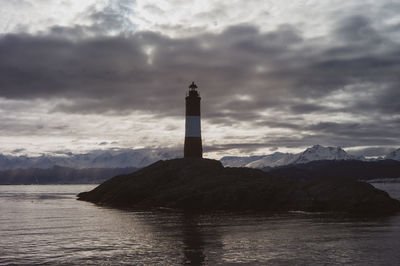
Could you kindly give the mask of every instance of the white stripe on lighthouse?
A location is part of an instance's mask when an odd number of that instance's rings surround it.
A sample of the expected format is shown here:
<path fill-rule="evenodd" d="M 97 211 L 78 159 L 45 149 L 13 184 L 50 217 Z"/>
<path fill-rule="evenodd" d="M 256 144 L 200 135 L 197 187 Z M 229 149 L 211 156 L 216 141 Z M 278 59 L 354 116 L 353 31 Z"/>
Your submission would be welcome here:
<path fill-rule="evenodd" d="M 200 116 L 186 116 L 186 129 L 185 136 L 188 137 L 201 137 L 201 131 Z"/>

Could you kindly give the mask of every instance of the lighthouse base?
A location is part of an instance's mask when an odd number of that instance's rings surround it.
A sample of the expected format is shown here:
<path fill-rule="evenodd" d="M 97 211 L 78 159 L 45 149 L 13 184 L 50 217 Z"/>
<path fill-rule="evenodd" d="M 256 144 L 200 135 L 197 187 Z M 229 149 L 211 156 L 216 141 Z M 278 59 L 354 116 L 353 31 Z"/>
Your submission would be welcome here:
<path fill-rule="evenodd" d="M 184 158 L 189 158 L 187 157 L 196 158 L 202 158 L 202 142 L 201 137 L 187 137 L 185 138 L 184 149 Z"/>

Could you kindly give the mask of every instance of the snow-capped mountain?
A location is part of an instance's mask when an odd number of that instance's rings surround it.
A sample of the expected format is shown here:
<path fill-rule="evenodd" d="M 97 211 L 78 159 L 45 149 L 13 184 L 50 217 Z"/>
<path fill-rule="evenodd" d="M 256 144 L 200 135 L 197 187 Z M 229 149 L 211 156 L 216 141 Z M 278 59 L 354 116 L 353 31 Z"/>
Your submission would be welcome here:
<path fill-rule="evenodd" d="M 156 149 L 121 149 L 119 150 L 96 150 L 83 154 L 66 154 L 61 156 L 43 155 L 38 157 L 16 156 L 6 155 L 0 154 L 0 170 L 4 170 L 20 168 L 50 168 L 56 165 L 65 167 L 78 168 L 122 168 L 131 167 L 140 168 L 162 159 L 170 159 L 179 157 L 179 153 L 175 151 L 168 151 Z"/>
<path fill-rule="evenodd" d="M 383 158 L 385 159 L 396 160 L 400 161 L 400 148 L 398 149 L 393 151 L 388 154 Z"/>
<path fill-rule="evenodd" d="M 36 157 L 4 155 L 0 153 L 0 170 L 5 170 L 21 168 L 50 168 L 56 165 L 67 167 L 80 169 L 85 168 L 123 168 L 130 167 L 141 168 L 159 160 L 163 160 L 177 158 L 183 156 L 180 152 L 176 150 L 145 148 L 147 149 L 126 149 L 104 150 L 95 150 L 87 153 L 79 154 L 68 153 L 61 155 L 44 155 Z M 227 156 L 220 159 L 224 166 L 235 167 L 244 167 L 259 168 L 274 167 L 295 164 L 300 164 L 318 160 L 367 160 L 362 157 L 355 157 L 347 153 L 341 147 L 324 147 L 320 145 L 315 145 L 298 154 L 276 152 L 270 155 L 250 156 Z M 383 158 L 373 160 L 388 159 L 400 161 L 400 148 L 384 156 Z"/>
<path fill-rule="evenodd" d="M 296 159 L 291 162 L 293 164 L 298 164 L 307 163 L 312 161 L 323 160 L 352 160 L 356 159 L 354 156 L 350 155 L 344 151 L 341 147 L 324 147 L 320 145 L 315 145 L 310 148 L 307 148 L 304 152 L 300 153 Z"/>
<path fill-rule="evenodd" d="M 259 160 L 265 157 L 266 156 L 247 156 L 243 157 L 237 156 L 225 156 L 220 159 L 220 160 L 222 164 L 226 167 L 243 167 L 251 162 Z"/>
<path fill-rule="evenodd" d="M 230 165 L 228 166 L 243 167 L 260 168 L 281 166 L 293 164 L 300 164 L 318 160 L 359 160 L 363 158 L 358 158 L 353 156 L 345 152 L 342 148 L 338 147 L 324 147 L 320 145 L 315 145 L 311 147 L 300 153 L 295 154 L 289 153 L 282 153 L 278 152 L 268 155 L 258 157 L 262 157 L 258 160 L 254 160 L 246 164 L 240 164 L 236 165 L 232 162 L 235 162 L 234 158 L 229 159 Z M 225 161 L 221 161 L 226 167 Z M 250 158 L 248 157 L 237 157 L 240 158 Z M 240 159 L 235 160 L 241 163 Z"/>
<path fill-rule="evenodd" d="M 291 162 L 297 158 L 297 154 L 285 153 L 276 152 L 272 154 L 265 156 L 259 160 L 255 161 L 252 162 L 244 166 L 247 166 L 245 167 L 256 168 L 275 167 L 284 165 L 291 164 Z"/>

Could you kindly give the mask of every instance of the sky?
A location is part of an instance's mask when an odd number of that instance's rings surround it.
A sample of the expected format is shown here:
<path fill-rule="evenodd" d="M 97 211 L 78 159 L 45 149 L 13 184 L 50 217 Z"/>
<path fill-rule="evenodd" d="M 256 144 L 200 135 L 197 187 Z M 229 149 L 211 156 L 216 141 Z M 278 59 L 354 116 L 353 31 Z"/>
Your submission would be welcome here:
<path fill-rule="evenodd" d="M 202 139 L 206 157 L 217 158 L 227 155 L 243 155 L 268 154 L 276 151 L 287 152 L 298 152 L 311 145 L 340 146 L 357 155 L 378 156 L 400 146 L 400 2 L 385 0 L 278 1 L 258 0 L 241 1 L 127 0 L 113 1 L 77 0 L 0 0 L 0 153 L 33 155 L 63 152 L 79 153 L 97 149 L 139 148 L 182 149 L 184 137 L 184 99 L 190 83 L 195 80 L 202 98 Z"/>

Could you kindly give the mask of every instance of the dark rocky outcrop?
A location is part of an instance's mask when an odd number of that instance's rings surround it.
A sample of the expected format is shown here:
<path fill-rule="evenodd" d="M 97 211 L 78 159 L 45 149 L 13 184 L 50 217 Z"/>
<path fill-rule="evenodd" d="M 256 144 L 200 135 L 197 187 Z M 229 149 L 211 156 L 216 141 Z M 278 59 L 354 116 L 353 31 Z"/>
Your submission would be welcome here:
<path fill-rule="evenodd" d="M 105 182 L 89 192 L 80 193 L 77 199 L 115 207 L 147 208 L 160 207 L 174 208 L 192 211 L 215 210 L 244 211 L 284 211 L 295 210 L 319 212 L 324 211 L 343 212 L 366 215 L 381 215 L 394 213 L 400 211 L 400 202 L 389 197 L 387 193 L 377 189 L 367 183 L 346 179 L 333 179 L 318 178 L 296 179 L 278 176 L 255 169 L 243 168 L 224 168 L 219 161 L 204 159 L 175 159 L 166 161 L 159 161 L 132 174 L 117 176 Z"/>

